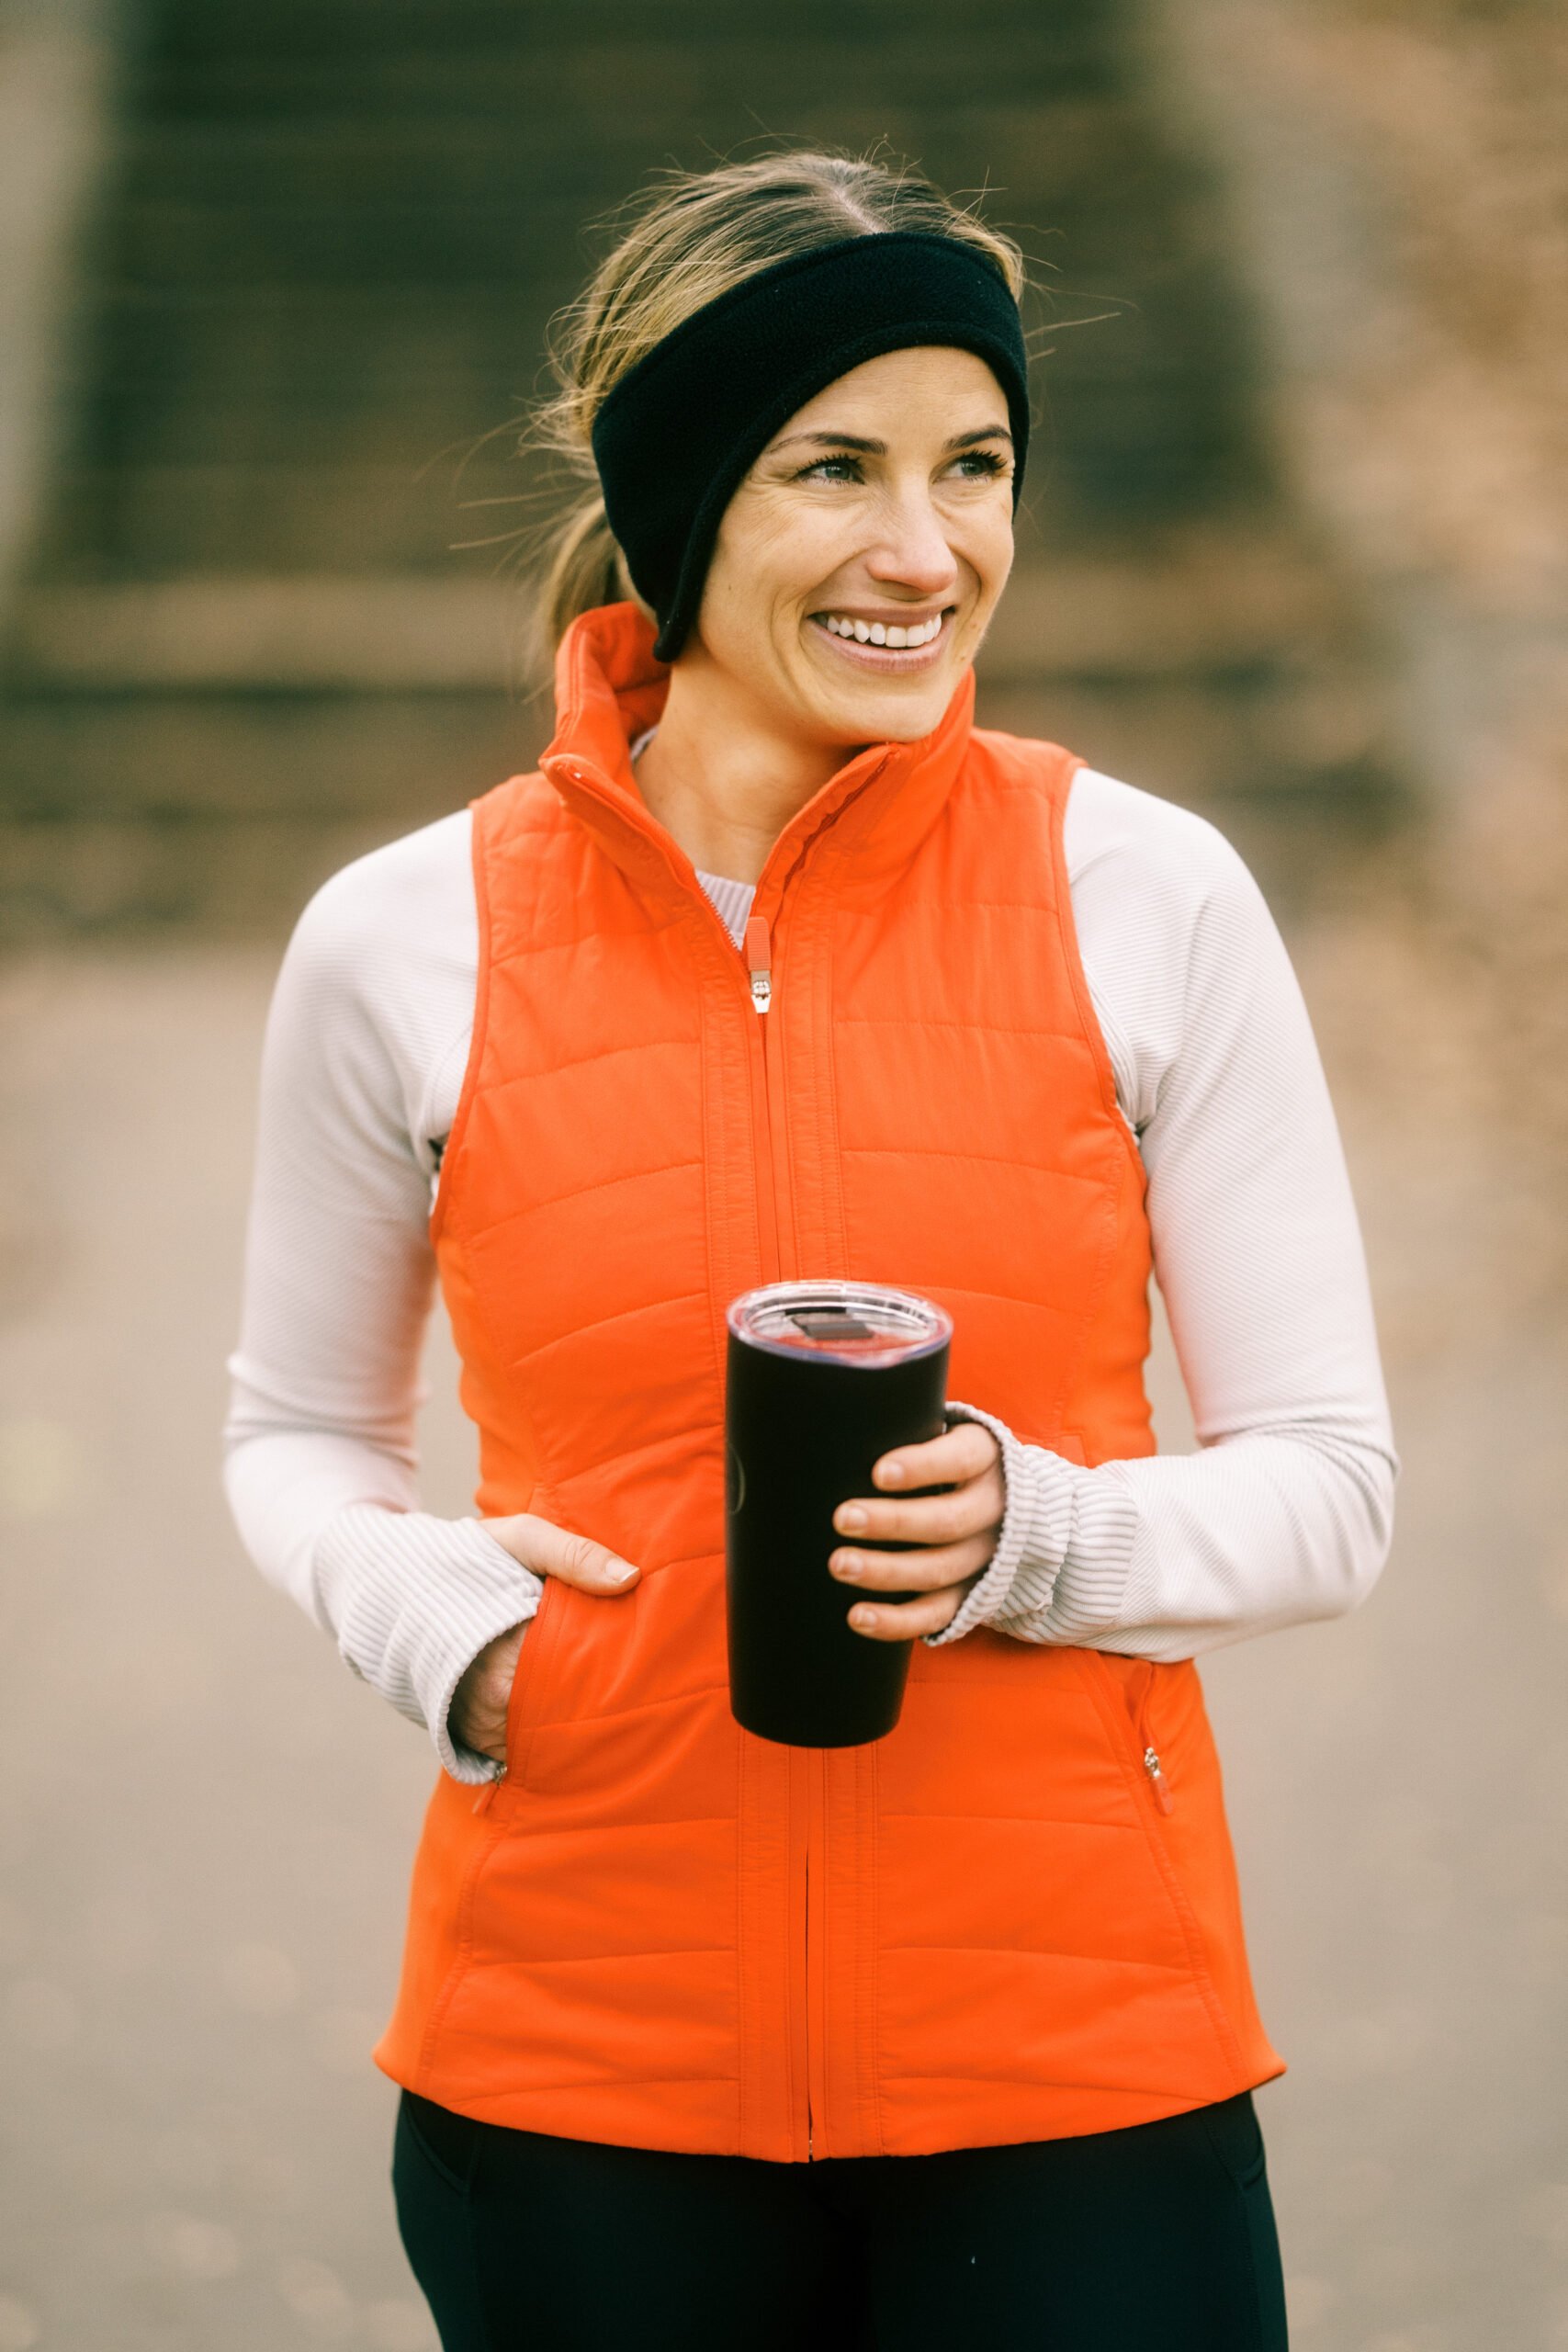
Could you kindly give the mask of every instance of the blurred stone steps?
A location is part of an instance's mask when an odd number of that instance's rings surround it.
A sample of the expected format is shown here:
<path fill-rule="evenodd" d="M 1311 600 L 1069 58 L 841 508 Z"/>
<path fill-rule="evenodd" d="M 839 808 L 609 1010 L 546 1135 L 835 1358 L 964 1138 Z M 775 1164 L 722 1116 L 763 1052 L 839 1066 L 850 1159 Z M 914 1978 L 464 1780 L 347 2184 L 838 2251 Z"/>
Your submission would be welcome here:
<path fill-rule="evenodd" d="M 515 683 L 522 617 L 516 590 L 483 581 L 426 581 L 397 573 L 334 578 L 325 573 L 254 577 L 227 573 L 163 582 L 39 590 L 24 605 L 13 649 L 13 685 L 90 693 L 277 690 L 490 692 Z"/>
<path fill-rule="evenodd" d="M 331 866 L 533 763 L 550 730 L 544 672 L 515 584 L 377 576 L 228 576 L 38 591 L 15 642 L 0 788 L 7 811 L 12 922 L 35 931 L 178 925 L 276 930 Z M 981 662 L 980 718 L 987 723 L 1066 741 L 1104 768 L 1218 815 L 1266 865 L 1303 826 L 1376 823 L 1388 813 L 1382 698 L 1326 576 L 1285 544 L 1197 538 L 1151 560 L 1111 556 L 1019 568 Z"/>
<path fill-rule="evenodd" d="M 321 4 L 221 17 L 190 0 L 155 6 L 97 294 L 102 362 L 91 387 L 42 570 L 141 569 L 121 531 L 94 566 L 92 514 L 160 510 L 156 567 L 220 565 L 228 529 L 244 566 L 421 561 L 459 535 L 423 500 L 400 551 L 309 546 L 309 530 L 276 531 L 264 554 L 242 552 L 247 518 L 231 499 L 163 497 L 171 466 L 356 465 L 394 447 L 412 474 L 448 445 L 495 426 L 537 381 L 544 322 L 579 281 L 583 222 L 633 186 L 660 153 L 728 148 L 766 119 L 837 139 L 908 145 L 961 185 L 1004 184 L 998 211 L 1041 224 L 1044 252 L 1117 314 L 1110 334 L 1063 332 L 1052 363 L 1053 400 L 1064 422 L 1056 486 L 1059 526 L 1117 498 L 1128 511 L 1238 487 L 1239 409 L 1212 381 L 1213 294 L 1187 241 L 1146 231 L 1191 198 L 1119 61 L 1116 8 L 1087 0 L 1042 15 L 1004 0 L 976 0 L 956 38 L 950 11 L 919 0 L 897 13 L 827 7 L 794 11 L 787 31 L 716 6 L 690 6 L 655 30 L 643 10 L 593 0 L 569 17 L 544 6 Z M 502 442 L 482 459 L 496 495 L 515 485 Z"/>
<path fill-rule="evenodd" d="M 275 577 L 226 573 L 157 582 L 37 589 L 25 605 L 12 650 L 14 687 L 93 692 L 253 689 L 462 691 L 512 688 L 538 658 L 525 646 L 526 607 L 514 583 L 378 575 Z M 1288 547 L 1237 539 L 1168 550 L 1160 560 L 1100 558 L 1019 566 L 988 638 L 982 662 L 991 686 L 1077 678 L 1151 678 L 1337 657 L 1342 615 L 1325 582 Z"/>
<path fill-rule="evenodd" d="M 934 0 L 901 0 L 897 9 L 850 0 L 793 0 L 787 19 L 736 10 L 731 0 L 686 0 L 657 15 L 635 0 L 598 0 L 568 12 L 550 0 L 496 0 L 487 6 L 441 0 L 271 0 L 265 9 L 220 11 L 194 0 L 162 9 L 153 42 L 161 89 L 170 104 L 189 111 L 221 107 L 296 116 L 304 99 L 328 108 L 344 94 L 379 107 L 520 103 L 532 112 L 543 83 L 558 107 L 604 108 L 630 90 L 648 102 L 682 106 L 724 83 L 727 55 L 743 41 L 773 78 L 759 87 L 819 95 L 829 64 L 840 78 L 874 70 L 890 106 L 907 94 L 940 108 L 956 84 L 995 76 L 1001 59 L 1010 76 L 1048 74 L 1058 87 L 1102 87 L 1119 79 L 1119 62 L 1106 54 L 1112 11 L 1102 0 L 1054 0 L 1050 10 L 1019 6 L 1007 0 L 967 0 L 962 23 Z"/>
<path fill-rule="evenodd" d="M 58 485 L 56 516 L 62 548 L 47 582 L 34 586 L 22 601 L 16 627 L 27 638 L 33 601 L 71 582 L 126 587 L 175 580 L 186 574 L 288 577 L 377 571 L 416 580 L 432 571 L 452 580 L 452 548 L 464 540 L 506 529 L 513 508 L 467 510 L 453 479 L 465 442 L 477 440 L 484 428 L 477 427 L 434 467 L 416 457 L 417 441 L 401 452 L 401 462 L 281 464 L 259 457 L 243 465 L 216 458 L 207 465 L 140 466 L 130 474 L 108 466 L 73 471 Z M 497 487 L 492 478 L 483 484 L 484 493 L 509 499 L 518 485 Z M 244 570 L 233 565 L 235 549 L 244 550 Z"/>
<path fill-rule="evenodd" d="M 515 416 L 541 381 L 546 322 L 580 285 L 594 220 L 661 162 L 737 151 L 773 131 L 863 148 L 882 139 L 1021 232 L 1049 293 L 1033 303 L 1043 408 L 1018 575 L 983 663 L 983 711 L 998 723 L 1055 736 L 1135 781 L 1213 806 L 1375 810 L 1390 789 L 1378 700 L 1338 586 L 1293 524 L 1258 420 L 1255 352 L 1214 244 L 1202 170 L 1170 145 L 1129 42 L 1123 0 L 972 0 L 961 15 L 925 0 L 889 9 L 799 0 L 785 27 L 711 0 L 654 17 L 622 0 L 270 0 L 266 9 L 214 10 L 208 0 L 143 0 L 145 27 L 114 182 L 88 263 L 81 368 L 45 529 L 0 655 L 0 836 L 13 928 L 175 924 L 276 928 L 338 854 L 457 804 L 535 755 L 547 729 L 504 542 L 539 511 L 540 477 L 515 456 Z"/>

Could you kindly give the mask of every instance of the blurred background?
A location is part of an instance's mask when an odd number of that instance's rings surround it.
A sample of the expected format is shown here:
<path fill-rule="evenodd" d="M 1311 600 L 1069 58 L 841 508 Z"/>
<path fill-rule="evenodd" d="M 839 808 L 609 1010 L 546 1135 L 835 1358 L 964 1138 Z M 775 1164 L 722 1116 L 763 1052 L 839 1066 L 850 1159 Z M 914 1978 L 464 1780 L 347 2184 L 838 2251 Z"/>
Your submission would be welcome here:
<path fill-rule="evenodd" d="M 386 2176 L 392 2096 L 367 2056 L 389 1998 L 430 1751 L 243 1562 L 217 1489 L 223 1354 L 233 1342 L 258 1042 L 278 952 L 305 898 L 334 867 L 529 764 L 549 731 L 507 542 L 536 484 L 513 452 L 550 318 L 600 250 L 592 223 L 649 172 L 784 137 L 891 150 L 987 205 L 1034 259 L 1044 427 L 1015 581 L 983 663 L 982 717 L 1066 742 L 1097 765 L 1211 816 L 1254 863 L 1285 928 L 1319 1028 L 1362 1207 L 1405 1472 L 1395 1558 L 1363 1611 L 1209 1660 L 1263 2010 L 1292 2072 L 1261 2095 L 1298 2342 L 1308 2352 L 1536 2352 L 1568 2346 L 1568 1473 L 1561 1430 L 1568 1366 L 1568 20 L 1553 0 L 789 0 L 771 10 L 616 0 L 0 0 L 0 2352 L 259 2352 L 321 2343 L 415 2352 L 434 2343 L 396 2242 Z M 426 1445 L 432 1506 L 465 1509 L 470 1453 L 437 1331 Z M 1163 1442 L 1191 1442 L 1165 1346 L 1157 1364 Z"/>

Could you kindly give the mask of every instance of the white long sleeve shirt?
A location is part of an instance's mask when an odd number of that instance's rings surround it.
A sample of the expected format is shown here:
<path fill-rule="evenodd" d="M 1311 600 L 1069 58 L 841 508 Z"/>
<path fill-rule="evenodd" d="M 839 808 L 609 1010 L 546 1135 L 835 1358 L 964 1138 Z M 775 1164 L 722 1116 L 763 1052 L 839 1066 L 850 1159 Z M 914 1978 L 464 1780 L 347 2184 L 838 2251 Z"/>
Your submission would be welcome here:
<path fill-rule="evenodd" d="M 1280 938 L 1251 876 L 1220 834 L 1196 816 L 1090 770 L 1073 780 L 1065 845 L 1080 952 L 1125 1116 L 1146 1165 L 1155 1260 L 1201 1450 L 1083 1469 L 1017 1439 L 976 1407 L 1002 1443 L 1009 1505 L 996 1555 L 939 1644 L 986 1622 L 1012 1636 L 1176 1660 L 1258 1632 L 1347 1611 L 1369 1590 L 1387 1553 L 1396 1468 L 1358 1226 L 1333 1114 L 1303 1003 Z M 345 1661 L 402 1713 L 428 1726 L 446 1769 L 476 1781 L 496 1768 L 450 1739 L 446 1715 L 459 1675 L 488 1641 L 533 1615 L 541 1584 L 475 1521 L 421 1511 L 415 1441 L 420 1356 L 435 1280 L 427 1221 L 468 1054 L 479 960 L 468 812 L 460 811 L 358 860 L 327 882 L 303 913 L 283 962 L 267 1027 L 242 1329 L 226 1435 L 226 1489 L 244 1544 L 259 1567 L 334 1634 Z M 752 895 L 747 885 L 704 876 L 703 884 L 738 941 Z"/>

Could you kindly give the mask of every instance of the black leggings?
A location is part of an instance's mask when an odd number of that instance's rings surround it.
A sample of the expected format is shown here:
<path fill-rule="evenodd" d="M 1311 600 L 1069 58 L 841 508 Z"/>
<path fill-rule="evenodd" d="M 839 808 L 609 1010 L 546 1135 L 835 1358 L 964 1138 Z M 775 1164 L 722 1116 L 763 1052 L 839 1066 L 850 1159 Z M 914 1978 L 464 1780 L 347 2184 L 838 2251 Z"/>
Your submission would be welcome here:
<path fill-rule="evenodd" d="M 1281 2352 L 1287 2342 L 1283 2292 L 1263 2146 L 1250 2096 L 1102 2134 L 907 2157 L 831 2159 L 805 2164 L 641 2151 L 474 2122 L 404 2093 L 392 2169 L 401 2235 L 447 2352 Z"/>

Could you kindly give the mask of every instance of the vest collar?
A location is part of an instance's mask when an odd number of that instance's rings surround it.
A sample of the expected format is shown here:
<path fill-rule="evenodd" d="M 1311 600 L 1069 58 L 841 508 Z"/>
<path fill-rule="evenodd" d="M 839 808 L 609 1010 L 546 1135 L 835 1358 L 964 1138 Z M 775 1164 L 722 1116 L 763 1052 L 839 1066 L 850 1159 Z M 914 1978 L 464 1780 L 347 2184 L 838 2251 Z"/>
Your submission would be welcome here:
<path fill-rule="evenodd" d="M 676 882 L 687 892 L 697 888 L 693 863 L 649 810 L 635 783 L 628 745 L 661 716 L 671 672 L 653 656 L 653 628 L 637 605 L 623 602 L 580 616 L 562 639 L 556 664 L 558 729 L 539 764 L 566 804 L 623 870 L 643 882 Z M 860 881 L 887 879 L 904 865 L 939 816 L 962 764 L 973 727 L 974 677 L 966 672 L 936 729 L 918 741 L 868 745 L 840 769 L 792 819 L 771 852 L 756 894 L 760 910 L 775 901 L 786 876 L 818 836 L 830 826 L 836 853 Z"/>

